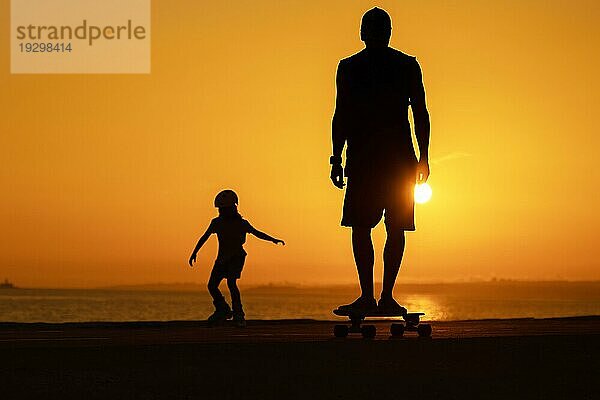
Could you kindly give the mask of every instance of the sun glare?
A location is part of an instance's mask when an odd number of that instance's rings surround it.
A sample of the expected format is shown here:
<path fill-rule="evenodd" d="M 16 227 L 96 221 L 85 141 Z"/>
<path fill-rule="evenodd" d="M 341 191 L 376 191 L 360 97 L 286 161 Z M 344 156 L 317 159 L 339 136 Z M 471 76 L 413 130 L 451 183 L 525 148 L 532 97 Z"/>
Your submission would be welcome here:
<path fill-rule="evenodd" d="M 431 198 L 432 194 L 432 190 L 429 184 L 425 183 L 421 183 L 423 184 L 417 184 L 415 187 L 414 195 L 415 199 L 416 202 L 420 204 L 428 202 Z"/>

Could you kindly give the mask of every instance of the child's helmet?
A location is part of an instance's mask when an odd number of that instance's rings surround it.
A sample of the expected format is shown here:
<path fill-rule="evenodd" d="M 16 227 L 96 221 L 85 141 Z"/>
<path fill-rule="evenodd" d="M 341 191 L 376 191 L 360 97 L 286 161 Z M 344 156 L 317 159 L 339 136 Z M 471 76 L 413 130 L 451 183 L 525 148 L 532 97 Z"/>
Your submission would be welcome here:
<path fill-rule="evenodd" d="M 239 200 L 237 194 L 233 190 L 227 189 L 219 192 L 215 198 L 214 202 L 214 206 L 218 208 L 227 207 L 232 207 L 238 205 Z"/>

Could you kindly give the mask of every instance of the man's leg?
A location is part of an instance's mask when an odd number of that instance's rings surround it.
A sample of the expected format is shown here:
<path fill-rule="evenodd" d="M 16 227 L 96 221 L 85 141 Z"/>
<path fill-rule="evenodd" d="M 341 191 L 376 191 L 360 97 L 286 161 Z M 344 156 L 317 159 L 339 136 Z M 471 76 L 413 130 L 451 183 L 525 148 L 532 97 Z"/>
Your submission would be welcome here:
<path fill-rule="evenodd" d="M 349 179 L 344 202 L 342 225 L 352 227 L 352 245 L 354 258 L 358 273 L 361 291 L 361 297 L 352 303 L 338 307 L 338 315 L 344 315 L 344 313 L 363 314 L 368 314 L 377 309 L 377 304 L 374 298 L 373 280 L 374 251 L 371 236 L 371 230 L 381 219 L 384 209 L 378 191 L 378 185 L 374 184 L 370 176 L 365 175 L 355 175 Z"/>
<path fill-rule="evenodd" d="M 371 299 L 374 297 L 373 282 L 374 250 L 371 235 L 371 227 L 352 227 L 352 244 L 354 257 L 358 272 L 361 290 L 361 297 Z"/>
<path fill-rule="evenodd" d="M 385 300 L 393 299 L 393 290 L 395 283 L 401 264 L 405 247 L 405 234 L 404 230 L 391 228 L 386 224 L 387 237 L 384 249 L 384 269 L 383 284 L 381 298 Z"/>

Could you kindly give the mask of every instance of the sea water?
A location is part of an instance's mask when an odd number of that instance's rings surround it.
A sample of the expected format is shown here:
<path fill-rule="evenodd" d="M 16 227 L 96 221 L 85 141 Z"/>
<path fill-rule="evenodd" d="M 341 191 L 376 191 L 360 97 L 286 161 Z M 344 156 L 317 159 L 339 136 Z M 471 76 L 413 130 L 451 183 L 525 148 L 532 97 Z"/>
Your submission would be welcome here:
<path fill-rule="evenodd" d="M 484 282 L 480 283 L 426 284 L 412 284 L 398 285 L 395 292 L 397 300 L 411 311 L 425 312 L 428 320 L 453 320 L 503 318 L 541 318 L 592 315 L 600 315 L 600 282 Z M 0 322 L 58 322 L 204 320 L 212 311 L 211 299 L 204 288 L 200 286 L 193 290 L 143 290 L 139 288 L 119 289 L 0 289 Z M 359 295 L 355 286 L 309 287 L 276 286 L 270 285 L 262 287 L 241 287 L 242 297 L 247 319 L 306 319 L 329 320 L 337 319 L 331 311 L 338 306 L 352 301 Z M 227 295 L 226 285 L 223 291 Z"/>

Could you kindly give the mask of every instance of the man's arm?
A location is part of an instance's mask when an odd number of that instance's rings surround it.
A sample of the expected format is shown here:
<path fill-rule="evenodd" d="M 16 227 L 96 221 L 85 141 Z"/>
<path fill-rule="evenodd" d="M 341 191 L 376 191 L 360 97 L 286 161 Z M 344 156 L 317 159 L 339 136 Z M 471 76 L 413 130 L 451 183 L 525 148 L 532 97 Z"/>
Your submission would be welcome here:
<path fill-rule="evenodd" d="M 430 131 L 430 119 L 426 104 L 426 98 L 421 69 L 415 58 L 414 63 L 414 68 L 411 88 L 410 99 L 415 129 L 415 134 L 419 149 L 420 158 L 417 173 L 417 179 L 419 183 L 427 181 L 429 174 L 429 153 Z"/>
<path fill-rule="evenodd" d="M 336 97 L 336 105 L 332 122 L 332 156 L 330 162 L 332 166 L 330 177 L 334 185 L 340 189 L 344 187 L 344 176 L 342 164 L 342 154 L 347 137 L 342 122 L 346 117 L 344 114 L 346 112 L 344 104 L 345 100 L 345 89 L 343 81 L 343 77 L 340 62 L 336 75 L 336 86 L 337 90 Z"/>

